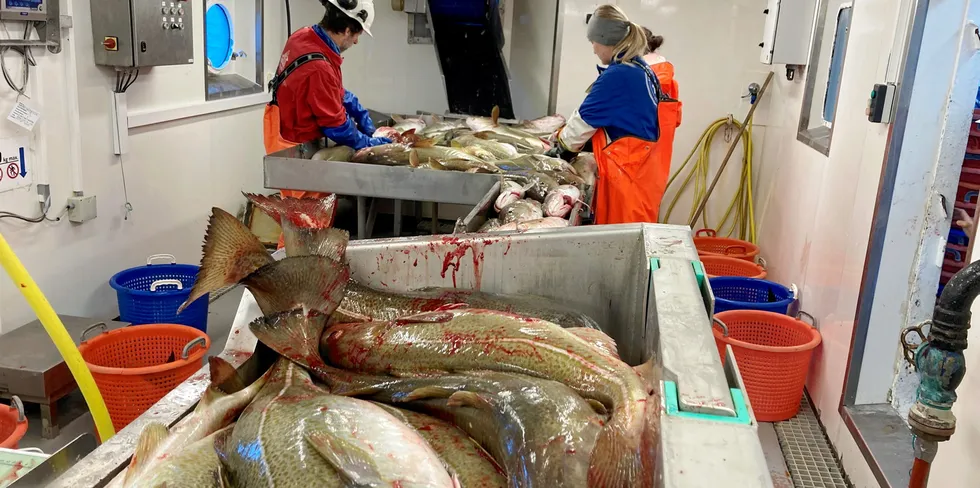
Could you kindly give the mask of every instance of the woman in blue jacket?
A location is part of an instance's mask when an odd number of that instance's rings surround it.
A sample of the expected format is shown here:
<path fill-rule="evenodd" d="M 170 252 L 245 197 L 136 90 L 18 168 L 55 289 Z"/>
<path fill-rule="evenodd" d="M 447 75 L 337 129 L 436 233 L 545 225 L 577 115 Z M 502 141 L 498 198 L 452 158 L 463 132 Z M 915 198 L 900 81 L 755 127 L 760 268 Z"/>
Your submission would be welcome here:
<path fill-rule="evenodd" d="M 636 222 L 657 222 L 659 207 L 666 185 L 670 161 L 657 146 L 660 135 L 657 106 L 665 97 L 656 76 L 642 57 L 647 52 L 647 39 L 642 27 L 630 21 L 618 6 L 601 5 L 590 18 L 587 27 L 587 35 L 603 67 L 599 67 L 599 76 L 589 89 L 586 98 L 557 135 L 557 147 L 554 151 L 567 160 L 590 142 L 598 165 L 598 180 L 596 186 L 595 220 L 597 224 Z"/>

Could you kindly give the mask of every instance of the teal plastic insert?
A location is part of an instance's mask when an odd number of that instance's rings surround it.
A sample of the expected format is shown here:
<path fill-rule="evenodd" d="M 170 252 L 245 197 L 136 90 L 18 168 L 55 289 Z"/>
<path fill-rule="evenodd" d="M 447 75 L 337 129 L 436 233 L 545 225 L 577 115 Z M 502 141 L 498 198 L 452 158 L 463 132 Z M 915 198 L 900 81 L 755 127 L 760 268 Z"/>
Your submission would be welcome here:
<path fill-rule="evenodd" d="M 667 414 L 671 416 L 726 423 L 742 424 L 749 425 L 751 421 L 746 403 L 741 390 L 733 388 L 730 389 L 737 416 L 735 417 L 722 416 L 681 411 L 679 408 L 677 388 L 676 383 L 672 381 L 664 381 L 666 401 Z"/>

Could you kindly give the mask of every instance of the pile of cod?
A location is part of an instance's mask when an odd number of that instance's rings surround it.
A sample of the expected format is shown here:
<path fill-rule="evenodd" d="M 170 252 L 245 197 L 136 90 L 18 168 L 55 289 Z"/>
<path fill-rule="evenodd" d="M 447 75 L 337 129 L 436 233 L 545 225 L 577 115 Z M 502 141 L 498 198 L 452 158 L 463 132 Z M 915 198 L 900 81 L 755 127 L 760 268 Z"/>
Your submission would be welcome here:
<path fill-rule="evenodd" d="M 132 487 L 329 487 L 454 488 L 545 487 L 645 487 L 654 484 L 660 403 L 653 386 L 660 380 L 651 363 L 632 368 L 618 358 L 615 344 L 589 316 L 539 297 L 504 295 L 453 289 L 425 289 L 399 294 L 376 290 L 353 281 L 346 259 L 347 232 L 331 227 L 337 198 L 286 201 L 255 195 L 245 195 L 283 225 L 287 257 L 276 262 L 254 236 L 234 216 L 214 207 L 205 239 L 201 268 L 188 302 L 238 282 L 250 291 L 264 315 L 248 326 L 260 342 L 280 355 L 265 374 L 247 386 L 230 363 L 211 357 L 211 382 L 194 411 L 170 429 L 155 422 L 144 428 L 129 467 L 110 485 Z"/>
<path fill-rule="evenodd" d="M 356 152 L 345 145 L 321 149 L 311 159 L 467 172 L 501 174 L 505 180 L 495 206 L 497 217 L 490 219 L 479 231 L 485 232 L 567 227 L 567 218 L 575 204 L 580 202 L 583 191 L 594 184 L 595 163 L 591 153 L 583 153 L 571 163 L 544 154 L 552 145 L 546 140 L 566 122 L 562 115 L 552 115 L 510 126 L 499 123 L 499 108 L 495 107 L 491 117 L 471 117 L 455 120 L 444 120 L 436 117 L 402 118 L 393 115 L 396 125 L 378 128 L 373 136 L 391 139 L 393 143 L 363 149 Z"/>

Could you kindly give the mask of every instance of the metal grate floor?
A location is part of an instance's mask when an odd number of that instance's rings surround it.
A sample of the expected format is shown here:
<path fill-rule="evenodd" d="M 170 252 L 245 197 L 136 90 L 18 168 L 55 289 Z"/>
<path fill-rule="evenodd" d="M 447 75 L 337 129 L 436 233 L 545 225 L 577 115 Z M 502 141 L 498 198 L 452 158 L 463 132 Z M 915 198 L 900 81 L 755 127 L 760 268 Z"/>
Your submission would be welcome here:
<path fill-rule="evenodd" d="M 801 402 L 801 409 L 797 416 L 787 421 L 774 424 L 780 447 L 795 488 L 852 488 L 841 467 L 837 456 L 830 443 L 818 419 L 805 395 Z"/>

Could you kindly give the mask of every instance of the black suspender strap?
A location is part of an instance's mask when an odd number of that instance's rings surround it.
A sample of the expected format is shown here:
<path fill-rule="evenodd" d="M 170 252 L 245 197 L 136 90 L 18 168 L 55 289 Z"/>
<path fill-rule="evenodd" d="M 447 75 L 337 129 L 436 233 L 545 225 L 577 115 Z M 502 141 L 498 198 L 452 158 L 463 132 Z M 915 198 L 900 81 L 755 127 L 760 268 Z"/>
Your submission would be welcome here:
<path fill-rule="evenodd" d="M 309 62 L 318 60 L 329 61 L 325 55 L 321 53 L 308 53 L 298 57 L 284 69 L 280 72 L 270 81 L 268 86 L 272 97 L 270 104 L 277 105 L 277 91 L 279 87 L 285 80 L 288 76 L 301 66 Z"/>

